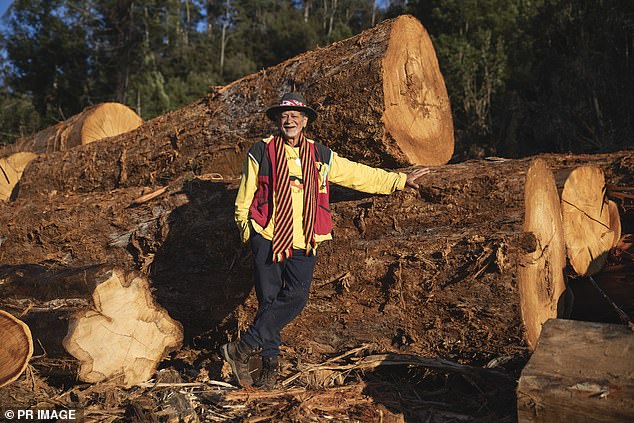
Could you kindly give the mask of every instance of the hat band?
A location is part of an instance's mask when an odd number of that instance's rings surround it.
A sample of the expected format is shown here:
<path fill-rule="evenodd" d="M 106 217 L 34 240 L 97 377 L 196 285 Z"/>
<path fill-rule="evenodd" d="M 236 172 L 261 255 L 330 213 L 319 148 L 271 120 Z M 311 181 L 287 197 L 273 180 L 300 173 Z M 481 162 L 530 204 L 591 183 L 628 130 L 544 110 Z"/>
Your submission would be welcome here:
<path fill-rule="evenodd" d="M 306 107 L 306 106 L 303 102 L 295 100 L 285 100 L 281 102 L 280 106 L 293 106 Z"/>

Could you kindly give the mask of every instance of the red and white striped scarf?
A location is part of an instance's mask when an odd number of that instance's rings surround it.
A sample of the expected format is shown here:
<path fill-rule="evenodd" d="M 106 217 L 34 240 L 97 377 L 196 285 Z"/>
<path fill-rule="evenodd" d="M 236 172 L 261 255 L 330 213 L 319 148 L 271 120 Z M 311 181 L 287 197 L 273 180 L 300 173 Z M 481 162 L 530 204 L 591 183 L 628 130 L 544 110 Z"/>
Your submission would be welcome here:
<path fill-rule="evenodd" d="M 275 213 L 273 243 L 273 262 L 278 263 L 292 256 L 293 242 L 293 215 L 290 180 L 285 151 L 285 140 L 279 135 L 274 138 L 275 147 L 276 177 L 274 190 L 275 198 Z M 317 179 L 314 153 L 302 132 L 299 139 L 300 152 L 302 168 L 304 208 L 303 219 L 303 230 L 306 242 L 306 255 L 313 253 L 316 246 L 314 228 L 317 199 Z"/>

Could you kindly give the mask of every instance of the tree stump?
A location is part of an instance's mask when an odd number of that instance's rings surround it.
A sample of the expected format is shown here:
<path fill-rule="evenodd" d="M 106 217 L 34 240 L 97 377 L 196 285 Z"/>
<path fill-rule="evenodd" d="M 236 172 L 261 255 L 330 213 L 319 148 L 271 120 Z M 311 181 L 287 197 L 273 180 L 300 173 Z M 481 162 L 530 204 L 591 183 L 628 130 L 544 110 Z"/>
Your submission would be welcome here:
<path fill-rule="evenodd" d="M 110 381 L 129 387 L 149 379 L 160 361 L 170 352 L 180 347 L 182 340 L 182 326 L 168 316 L 166 311 L 156 304 L 150 293 L 148 280 L 137 272 L 126 272 L 118 268 L 103 266 L 52 272 L 36 267 L 15 267 L 3 266 L 2 307 L 17 311 L 30 328 L 37 344 L 42 346 L 41 358 L 32 364 L 47 373 L 72 376 L 82 381 L 91 383 Z"/>
<path fill-rule="evenodd" d="M 16 380 L 22 373 L 25 369 L 33 353 L 33 346 L 31 333 L 27 325 L 23 322 L 5 311 L 0 310 L 0 333 L 2 333 L 3 340 L 0 346 L 0 387 L 4 386 Z"/>
<path fill-rule="evenodd" d="M 517 390 L 518 400 L 518 419 L 519 423 L 536 422 L 552 423 L 563 422 L 599 422 L 610 423 L 634 421 L 634 345 L 634 331 L 622 325 L 552 319 L 544 324 L 537 348 L 522 372 Z"/>
<path fill-rule="evenodd" d="M 613 244 L 614 234 L 610 228 L 610 217 L 609 208 L 605 194 L 605 181 L 603 172 L 600 168 L 592 166 L 583 166 L 573 170 L 565 182 L 562 194 L 562 210 L 564 237 L 567 249 L 567 253 L 570 264 L 578 275 L 585 276 L 596 274 L 605 265 L 608 253 Z"/>
<path fill-rule="evenodd" d="M 536 241 L 535 251 L 527 254 L 519 270 L 519 291 L 522 319 L 527 331 L 527 342 L 530 348 L 534 349 L 543 325 L 548 319 L 558 317 L 558 306 L 566 288 L 566 282 L 564 271 L 566 264 L 565 248 L 563 234 L 560 202 L 553 174 L 544 160 L 536 159 L 532 163 L 527 173 L 524 195 L 525 214 L 523 231 L 534 234 Z"/>

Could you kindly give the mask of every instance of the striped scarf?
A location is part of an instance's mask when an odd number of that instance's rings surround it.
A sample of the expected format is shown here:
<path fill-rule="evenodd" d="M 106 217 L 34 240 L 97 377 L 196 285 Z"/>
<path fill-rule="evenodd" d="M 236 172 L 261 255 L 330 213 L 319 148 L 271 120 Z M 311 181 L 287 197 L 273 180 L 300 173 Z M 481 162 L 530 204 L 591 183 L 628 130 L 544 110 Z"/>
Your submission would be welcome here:
<path fill-rule="evenodd" d="M 274 231 L 272 244 L 273 252 L 273 262 L 278 263 L 292 256 L 293 238 L 293 215 L 290 180 L 285 151 L 285 142 L 282 136 L 277 135 L 273 140 L 275 144 L 276 180 L 274 181 L 275 209 Z M 306 241 L 306 255 L 313 254 L 316 246 L 314 227 L 317 199 L 317 180 L 314 154 L 302 131 L 299 140 L 303 182 L 304 183 L 303 200 L 304 211 L 303 216 L 303 230 Z"/>

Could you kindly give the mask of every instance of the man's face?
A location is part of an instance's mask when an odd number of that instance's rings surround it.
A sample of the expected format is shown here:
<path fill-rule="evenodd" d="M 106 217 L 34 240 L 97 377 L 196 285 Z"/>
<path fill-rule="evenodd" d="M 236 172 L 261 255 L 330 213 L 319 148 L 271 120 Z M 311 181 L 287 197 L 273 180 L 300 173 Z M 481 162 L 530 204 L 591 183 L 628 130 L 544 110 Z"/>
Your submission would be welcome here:
<path fill-rule="evenodd" d="M 279 115 L 279 119 L 278 124 L 282 133 L 288 138 L 294 139 L 298 137 L 301 132 L 306 126 L 308 122 L 308 118 L 304 113 L 297 111 L 284 111 Z"/>

